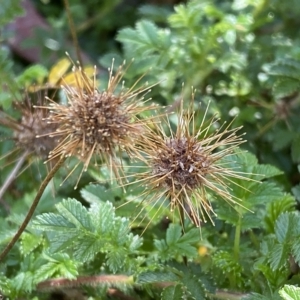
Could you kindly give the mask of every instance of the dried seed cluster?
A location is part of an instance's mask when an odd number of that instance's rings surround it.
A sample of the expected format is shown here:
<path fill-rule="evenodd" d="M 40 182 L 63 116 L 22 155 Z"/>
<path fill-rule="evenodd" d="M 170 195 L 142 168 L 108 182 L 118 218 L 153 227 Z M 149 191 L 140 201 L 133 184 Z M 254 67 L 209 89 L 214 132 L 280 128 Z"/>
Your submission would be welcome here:
<path fill-rule="evenodd" d="M 44 121 L 45 115 L 45 111 L 40 109 L 34 111 L 28 110 L 23 111 L 23 113 L 21 121 L 18 125 L 18 130 L 14 130 L 14 137 L 18 146 L 23 149 L 27 150 L 36 155 L 43 160 L 47 158 L 50 152 L 54 149 L 58 141 L 46 135 L 55 130 L 55 125 L 49 125 Z M 37 136 L 42 136 L 41 138 L 37 138 Z"/>
<path fill-rule="evenodd" d="M 38 157 L 43 160 L 47 158 L 50 152 L 56 147 L 57 143 L 57 139 L 52 138 L 47 135 L 52 132 L 56 129 L 56 125 L 49 125 L 45 120 L 48 112 L 43 109 L 33 109 L 31 100 L 27 94 L 26 99 L 21 103 L 17 102 L 15 105 L 21 114 L 21 120 L 16 120 L 1 112 L 0 124 L 12 129 L 13 131 L 13 138 L 16 144 L 15 150 L 17 149 L 28 152 L 28 154 L 32 154 Z M 42 103 L 43 99 L 41 95 L 38 95 L 38 103 Z M 37 136 L 42 136 L 41 138 L 37 138 Z"/>
<path fill-rule="evenodd" d="M 220 196 L 231 204 L 237 203 L 238 199 L 231 195 L 228 183 L 233 183 L 233 178 L 248 179 L 236 170 L 231 168 L 224 160 L 228 156 L 232 155 L 234 149 L 244 142 L 238 132 L 240 128 L 231 129 L 224 124 L 218 130 L 213 130 L 213 125 L 219 120 L 214 117 L 206 122 L 204 118 L 198 129 L 195 125 L 195 114 L 193 110 L 194 101 L 190 102 L 189 106 L 185 111 L 181 100 L 181 106 L 177 116 L 177 129 L 173 131 L 167 116 L 164 124 L 154 124 L 149 128 L 143 139 L 139 142 L 139 146 L 142 150 L 144 158 L 144 162 L 149 170 L 141 174 L 140 182 L 144 182 L 146 188 L 145 194 L 149 196 L 148 201 L 155 205 L 162 199 L 168 202 L 173 212 L 176 207 L 180 213 L 180 218 L 187 216 L 195 225 L 199 226 L 201 221 L 206 222 L 207 217 L 212 221 L 213 208 L 208 196 L 212 192 Z M 172 132 L 169 136 L 166 132 L 166 127 Z"/>
<path fill-rule="evenodd" d="M 202 177 L 205 177 L 209 170 L 209 168 L 212 162 L 207 154 L 205 154 L 203 149 L 197 140 L 190 138 L 189 140 L 183 136 L 181 139 L 173 138 L 166 140 L 163 149 L 159 149 L 157 157 L 153 159 L 153 174 L 160 176 L 166 176 L 163 184 L 168 188 L 173 188 L 179 191 L 184 184 L 189 189 L 195 189 L 203 182 Z"/>
<path fill-rule="evenodd" d="M 79 66 L 73 68 L 76 81 L 76 86 L 66 85 L 62 87 L 69 102 L 65 105 L 50 100 L 51 104 L 46 108 L 50 110 L 50 114 L 47 120 L 48 123 L 57 126 L 57 130 L 50 135 L 59 137 L 60 143 L 49 155 L 49 160 L 62 155 L 67 156 L 78 156 L 83 162 L 84 166 L 82 171 L 86 171 L 92 158 L 98 156 L 110 167 L 118 179 L 123 176 L 119 173 L 123 171 L 118 162 L 118 157 L 121 151 L 125 151 L 129 156 L 138 155 L 135 145 L 135 141 L 143 134 L 143 122 L 137 117 L 140 113 L 146 110 L 153 109 L 153 107 L 144 105 L 144 95 L 149 91 L 149 87 L 135 88 L 127 89 L 126 90 L 122 84 L 120 92 L 116 91 L 122 79 L 124 71 L 124 64 L 117 71 L 113 76 L 112 67 L 109 71 L 109 80 L 107 89 L 104 91 L 97 90 L 95 76 L 92 81 Z"/>

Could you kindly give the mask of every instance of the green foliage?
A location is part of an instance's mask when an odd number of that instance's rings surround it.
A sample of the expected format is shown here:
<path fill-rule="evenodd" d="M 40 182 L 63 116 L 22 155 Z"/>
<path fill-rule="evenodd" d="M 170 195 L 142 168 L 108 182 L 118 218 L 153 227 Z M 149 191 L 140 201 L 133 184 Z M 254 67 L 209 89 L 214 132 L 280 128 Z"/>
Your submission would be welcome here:
<path fill-rule="evenodd" d="M 166 240 L 155 240 L 154 243 L 159 259 L 163 261 L 172 259 L 173 258 L 177 258 L 182 256 L 193 257 L 197 257 L 197 250 L 196 245 L 199 240 L 200 236 L 199 229 L 193 228 L 186 232 L 182 236 L 182 229 L 180 225 L 176 224 L 171 224 L 168 229 L 166 233 Z"/>
<path fill-rule="evenodd" d="M 126 270 L 126 272 L 132 271 L 134 265 L 129 261 L 128 256 L 134 253 L 141 245 L 141 241 L 137 236 L 133 236 L 129 231 L 129 225 L 128 220 L 115 216 L 114 210 L 110 202 L 103 204 L 100 201 L 98 205 L 91 205 L 89 211 L 74 199 L 68 199 L 57 205 L 57 209 L 59 213 L 48 213 L 38 216 L 33 224 L 34 228 L 44 231 L 47 235 L 50 246 L 50 250 L 53 254 L 58 251 L 65 251 L 72 249 L 71 257 L 77 261 L 84 263 L 88 261 L 94 260 L 97 254 L 101 253 L 105 254 L 108 267 L 113 272 Z"/>
<path fill-rule="evenodd" d="M 59 187 L 63 179 L 62 174 L 57 174 L 52 187 L 47 189 L 33 219 L 14 248 L 0 266 L 0 293 L 11 299 L 27 299 L 44 300 L 62 296 L 70 298 L 68 292 L 85 294 L 90 300 L 117 298 L 112 291 L 121 298 L 174 300 L 185 299 L 236 299 L 259 300 L 299 299 L 300 231 L 299 214 L 300 188 L 299 182 L 300 160 L 300 55 L 299 22 L 300 2 L 296 0 L 285 1 L 273 0 L 241 1 L 191 0 L 174 5 L 172 1 L 154 1 L 157 5 L 142 0 L 132 6 L 130 1 L 69 1 L 80 44 L 90 60 L 98 60 L 103 67 L 111 67 L 111 58 L 115 57 L 115 68 L 124 60 L 132 63 L 126 72 L 124 85 L 129 87 L 138 78 L 151 84 L 159 82 L 151 91 L 152 101 L 168 106 L 168 111 L 176 110 L 179 98 L 190 99 L 192 85 L 196 90 L 194 97 L 195 127 L 201 124 L 205 109 L 209 105 L 206 117 L 217 114 L 221 119 L 212 126 L 218 128 L 223 121 L 230 123 L 229 128 L 243 126 L 247 142 L 220 163 L 233 169 L 249 179 L 232 178 L 225 183 L 232 196 L 232 201 L 228 201 L 211 191 L 206 195 L 216 214 L 212 217 L 214 224 L 201 222 L 199 229 L 188 220 L 181 220 L 170 208 L 168 199 L 155 199 L 149 204 L 139 181 L 123 188 L 109 181 L 109 171 L 105 167 L 91 166 L 80 181 L 79 192 L 73 188 L 77 173 L 72 173 L 71 182 Z M 45 83 L 50 72 L 49 58 L 64 52 L 69 29 L 65 10 L 58 1 L 34 1 L 38 9 L 53 28 L 53 33 L 40 31 L 25 43 L 41 47 L 43 59 L 31 67 L 16 59 L 9 47 L 0 47 L 0 108 L 14 118 L 20 118 L 20 112 L 13 107 L 12 102 L 25 97 L 19 95 L 20 88 Z M 20 225 L 45 174 L 44 169 L 28 158 L 20 172 L 0 201 L 0 251 L 9 242 Z M 13 147 L 14 132 L 2 125 L 0 135 L 0 190 L 15 164 L 15 159 L 4 157 Z M 19 0 L 3 0 L 0 6 L 0 24 L 2 28 L 21 13 Z M 125 155 L 121 158 L 127 173 L 137 172 L 137 162 L 131 163 Z M 60 46 L 55 53 L 44 45 L 52 39 Z M 76 162 L 71 161 L 61 172 L 69 172 Z M 14 36 L 4 29 L 3 41 Z M 60 91 L 54 90 L 55 99 L 62 99 Z M 170 127 L 176 125 L 170 115 Z"/>
<path fill-rule="evenodd" d="M 5 25 L 11 21 L 14 18 L 20 15 L 23 11 L 21 8 L 21 0 L 3 0 L 1 4 L 0 13 L 0 25 L 1 27 Z"/>
<path fill-rule="evenodd" d="M 289 285 L 285 285 L 281 290 L 280 288 L 279 294 L 281 295 L 282 299 L 287 300 L 299 300 L 300 298 L 300 288 L 293 286 Z"/>

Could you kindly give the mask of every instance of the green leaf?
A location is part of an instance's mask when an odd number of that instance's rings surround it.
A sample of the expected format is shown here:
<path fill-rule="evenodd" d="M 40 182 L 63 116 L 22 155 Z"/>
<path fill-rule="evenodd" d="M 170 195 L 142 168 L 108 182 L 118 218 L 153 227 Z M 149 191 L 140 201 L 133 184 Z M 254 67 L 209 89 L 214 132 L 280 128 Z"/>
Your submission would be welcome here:
<path fill-rule="evenodd" d="M 55 231 L 64 231 L 69 232 L 73 230 L 73 233 L 76 227 L 73 223 L 69 221 L 63 216 L 52 213 L 46 213 L 36 217 L 36 220 L 33 220 L 32 225 L 35 228 L 40 230 Z"/>
<path fill-rule="evenodd" d="M 242 265 L 234 259 L 233 254 L 223 250 L 218 250 L 213 256 L 213 263 L 218 270 L 224 274 L 224 276 L 227 276 L 231 278 L 235 278 L 236 283 L 239 284 L 241 283 L 242 275 Z"/>
<path fill-rule="evenodd" d="M 286 241 L 289 241 L 293 236 L 298 235 L 300 234 L 300 225 L 299 214 L 294 212 L 287 212 L 281 214 L 276 222 L 275 231 L 276 236 L 279 242 L 282 243 Z"/>
<path fill-rule="evenodd" d="M 170 224 L 166 234 L 166 240 L 154 240 L 154 244 L 159 253 L 159 258 L 163 260 L 169 260 L 179 256 L 182 257 L 182 256 L 193 257 L 197 256 L 197 249 L 196 244 L 200 239 L 200 234 L 199 229 L 195 228 L 190 229 L 189 231 L 182 235 L 182 229 L 180 225 L 176 224 Z"/>
<path fill-rule="evenodd" d="M 171 286 L 166 287 L 163 291 L 161 295 L 161 300 L 182 300 L 184 295 L 183 292 L 182 285 L 178 284 L 177 285 Z"/>
<path fill-rule="evenodd" d="M 294 210 L 296 203 L 294 197 L 288 194 L 289 195 L 285 195 L 279 199 L 271 203 L 267 206 L 267 211 L 265 219 L 266 225 L 268 232 L 274 233 L 275 227 L 275 223 L 279 216 L 281 214 L 285 212 L 292 211 Z"/>
<path fill-rule="evenodd" d="M 121 270 L 127 266 L 131 271 L 134 265 L 130 263 L 131 260 L 129 255 L 134 253 L 142 244 L 142 240 L 129 232 L 129 220 L 124 218 L 116 217 L 114 208 L 110 202 L 103 203 L 102 201 L 92 204 L 88 211 L 82 204 L 74 199 L 68 199 L 56 205 L 58 213 L 44 214 L 37 216 L 33 222 L 33 226 L 45 232 L 50 244 L 50 250 L 52 253 L 71 249 L 72 258 L 82 263 L 88 261 L 93 260 L 98 253 L 102 253 L 105 255 L 109 269 L 114 272 Z"/>
<path fill-rule="evenodd" d="M 299 184 L 297 185 L 292 188 L 292 192 L 295 197 L 299 203 L 300 199 L 300 184 Z"/>
<path fill-rule="evenodd" d="M 166 242 L 169 246 L 176 243 L 180 238 L 182 234 L 182 228 L 179 226 L 175 224 L 170 224 L 170 225 L 167 231 L 166 236 Z"/>
<path fill-rule="evenodd" d="M 260 184 L 255 184 L 255 186 L 253 186 L 253 189 L 248 197 L 245 202 L 250 204 L 250 206 L 246 206 L 251 209 L 253 207 L 257 205 L 265 205 L 274 201 L 278 200 L 284 196 L 284 194 L 281 188 L 276 184 L 272 182 L 268 182 L 266 181 L 267 182 L 263 182 Z"/>
<path fill-rule="evenodd" d="M 21 0 L 3 0 L 1 1 L 0 10 L 0 27 L 2 27 L 14 18 L 18 16 L 23 13 L 23 10 L 21 6 Z"/>
<path fill-rule="evenodd" d="M 293 256 L 295 260 L 298 265 L 300 264 L 300 237 L 297 237 L 297 238 L 293 240 L 291 249 L 292 253 Z"/>
<path fill-rule="evenodd" d="M 297 66 L 284 64 L 277 64 L 272 66 L 269 72 L 269 74 L 278 76 L 287 77 L 297 80 L 299 80 L 300 70 Z"/>
<path fill-rule="evenodd" d="M 288 78 L 284 78 L 275 82 L 272 92 L 276 99 L 277 98 L 278 99 L 286 97 L 293 94 L 294 93 L 300 89 L 300 83 L 299 79 Z"/>
<path fill-rule="evenodd" d="M 77 265 L 74 261 L 71 260 L 68 254 L 64 253 L 55 253 L 57 254 L 47 255 L 45 253 L 44 257 L 47 261 L 48 262 L 44 263 L 36 270 L 34 275 L 35 279 L 35 283 L 38 283 L 47 279 L 51 278 L 55 274 L 56 276 L 63 277 L 69 279 L 74 279 L 78 276 Z"/>
<path fill-rule="evenodd" d="M 48 75 L 49 72 L 48 71 L 43 65 L 38 65 L 31 66 L 25 70 L 22 74 L 18 76 L 17 81 L 19 85 L 23 87 L 27 87 L 37 83 L 38 84 L 42 84 L 45 79 Z"/>
<path fill-rule="evenodd" d="M 136 281 L 136 283 L 141 284 L 147 283 L 164 282 L 175 282 L 179 280 L 178 276 L 176 276 L 173 272 L 157 271 L 152 271 L 150 272 L 144 272 L 138 275 L 138 277 Z"/>
<path fill-rule="evenodd" d="M 136 29 L 127 28 L 123 29 L 119 32 L 117 36 L 117 40 L 123 43 L 125 48 L 127 52 L 134 56 L 139 54 L 148 55 L 152 52 L 157 48 L 159 44 L 159 40 L 157 32 L 157 27 L 153 22 L 146 20 L 142 20 L 136 23 Z"/>
<path fill-rule="evenodd" d="M 245 300 L 269 300 L 271 299 L 267 296 L 262 295 L 257 293 L 252 293 L 249 295 L 244 296 L 240 299 Z"/>
<path fill-rule="evenodd" d="M 270 253 L 269 262 L 272 269 L 273 270 L 279 270 L 286 266 L 286 265 L 288 261 L 289 254 L 289 250 L 286 244 L 278 244 L 274 246 Z"/>
<path fill-rule="evenodd" d="M 99 196 L 99 194 L 103 195 L 102 194 L 104 191 L 104 187 L 102 187 L 94 185 L 89 185 L 80 191 L 81 196 L 88 202 L 91 204 L 93 203 L 97 203 L 102 200 L 101 199 Z"/>
<path fill-rule="evenodd" d="M 279 293 L 281 297 L 285 300 L 300 300 L 300 288 L 295 286 L 289 285 L 284 285 L 284 287 L 279 290 Z"/>
<path fill-rule="evenodd" d="M 182 280 L 183 285 L 184 285 L 191 296 L 196 300 L 205 300 L 206 298 L 206 289 L 202 282 L 195 276 L 190 273 L 184 273 Z"/>
<path fill-rule="evenodd" d="M 25 256 L 32 252 L 35 249 L 41 244 L 43 240 L 43 236 L 41 235 L 36 235 L 29 233 L 25 232 L 22 234 L 20 250 Z"/>
<path fill-rule="evenodd" d="M 95 225 L 96 229 L 99 234 L 103 234 L 110 231 L 117 224 L 115 224 L 113 216 L 115 215 L 115 211 L 113 206 L 110 202 L 106 202 L 106 204 L 105 205 L 101 205 L 101 203 L 96 204 L 92 204 L 89 210 L 90 215 L 92 220 Z"/>
<path fill-rule="evenodd" d="M 143 20 L 139 22 L 138 22 L 136 26 L 136 30 L 146 43 L 154 45 L 157 45 L 158 43 L 158 37 L 157 33 L 158 29 L 156 25 L 152 22 L 148 20 Z"/>
<path fill-rule="evenodd" d="M 253 173 L 256 174 L 262 174 L 264 179 L 270 178 L 276 176 L 283 174 L 283 171 L 279 170 L 277 167 L 270 165 L 262 164 L 258 164 L 253 167 Z"/>
<path fill-rule="evenodd" d="M 86 208 L 82 206 L 79 202 L 74 199 L 69 199 L 67 200 L 63 200 L 61 204 L 60 202 L 57 206 L 58 209 L 63 216 L 78 228 L 83 227 L 89 230 L 93 230 L 93 229 L 90 217 Z"/>

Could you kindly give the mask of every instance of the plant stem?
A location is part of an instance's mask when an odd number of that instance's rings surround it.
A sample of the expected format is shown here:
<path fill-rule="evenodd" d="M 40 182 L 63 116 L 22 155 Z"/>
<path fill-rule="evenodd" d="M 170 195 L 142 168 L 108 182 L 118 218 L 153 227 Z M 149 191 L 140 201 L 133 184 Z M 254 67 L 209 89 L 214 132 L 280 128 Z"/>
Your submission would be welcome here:
<path fill-rule="evenodd" d="M 81 56 L 80 49 L 79 45 L 76 31 L 74 22 L 72 16 L 70 8 L 69 1 L 68 0 L 64 0 L 64 5 L 67 13 L 68 21 L 70 29 L 73 42 L 75 47 L 77 58 L 81 67 L 83 66 L 83 64 Z"/>
<path fill-rule="evenodd" d="M 46 187 L 55 174 L 61 166 L 65 160 L 65 157 L 62 156 L 60 159 L 48 174 L 42 183 L 29 210 L 24 220 L 16 234 L 15 234 L 13 238 L 3 251 L 1 252 L 0 257 L 0 261 L 2 261 L 15 244 L 18 240 L 19 238 L 26 228 L 33 215 L 42 195 Z"/>
<path fill-rule="evenodd" d="M 245 298 L 246 294 L 235 293 L 228 291 L 219 291 L 221 290 L 215 292 L 217 293 L 214 294 L 209 294 L 209 297 L 213 299 L 226 300 L 241 300 L 244 296 Z"/>
<path fill-rule="evenodd" d="M 16 164 L 11 172 L 0 189 L 0 202 L 2 202 L 5 207 L 6 205 L 6 204 L 2 198 L 8 188 L 16 177 L 26 158 L 29 152 L 27 151 L 26 150 L 18 160 Z"/>
<path fill-rule="evenodd" d="M 241 214 L 239 214 L 239 218 L 238 223 L 236 227 L 235 234 L 234 243 L 234 247 L 233 251 L 234 253 L 234 257 L 236 261 L 239 261 L 240 242 L 241 226 Z"/>
<path fill-rule="evenodd" d="M 98 276 L 80 276 L 74 280 L 65 278 L 57 278 L 51 279 L 41 282 L 37 286 L 37 290 L 41 291 L 46 290 L 59 289 L 69 287 L 67 288 L 75 287 L 83 285 L 90 285 L 92 286 L 101 285 L 101 284 L 106 286 L 109 284 L 124 284 L 133 285 L 134 281 L 132 276 L 122 275 L 100 275 Z"/>

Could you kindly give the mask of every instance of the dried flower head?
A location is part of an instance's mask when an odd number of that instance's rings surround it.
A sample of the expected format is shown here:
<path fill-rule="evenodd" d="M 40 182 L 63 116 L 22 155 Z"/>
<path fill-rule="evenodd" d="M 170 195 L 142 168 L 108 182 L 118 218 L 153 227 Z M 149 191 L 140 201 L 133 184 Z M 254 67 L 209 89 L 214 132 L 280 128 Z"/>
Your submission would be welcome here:
<path fill-rule="evenodd" d="M 25 100 L 21 102 L 15 102 L 14 105 L 17 111 L 20 115 L 20 119 L 15 119 L 0 110 L 0 125 L 2 125 L 4 129 L 12 129 L 12 134 L 4 140 L 11 139 L 14 141 L 13 149 L 2 157 L 0 159 L 3 162 L 2 167 L 9 165 L 16 161 L 16 163 L 3 183 L 0 189 L 0 201 L 8 188 L 20 172 L 21 168 L 25 169 L 31 164 L 29 159 L 29 163 L 24 165 L 25 161 L 28 161 L 29 157 L 45 160 L 48 156 L 51 150 L 55 148 L 57 144 L 57 140 L 46 135 L 55 130 L 55 125 L 47 124 L 45 120 L 48 112 L 43 109 L 33 109 L 32 104 L 42 104 L 44 100 L 43 95 L 39 92 L 31 95 L 25 94 Z M 37 138 L 38 135 L 44 136 L 41 138 Z M 36 95 L 38 100 L 33 99 Z"/>
<path fill-rule="evenodd" d="M 42 94 L 38 92 L 37 97 L 37 101 L 32 101 L 27 93 L 25 97 L 25 101 L 21 102 L 15 102 L 14 104 L 17 110 L 20 112 L 21 116 L 18 121 L 0 110 L 0 124 L 13 130 L 12 138 L 15 142 L 15 148 L 13 152 L 20 151 L 27 152 L 29 156 L 32 154 L 43 160 L 47 158 L 51 150 L 53 150 L 57 144 L 57 140 L 52 138 L 47 135 L 55 130 L 56 126 L 52 124 L 48 125 L 45 119 L 49 113 L 43 109 L 33 109 L 33 102 L 39 105 L 43 104 L 44 98 Z M 37 136 L 42 136 L 41 138 L 37 138 Z M 33 98 L 36 95 L 32 95 Z"/>
<path fill-rule="evenodd" d="M 99 156 L 111 169 L 119 180 L 121 178 L 118 160 L 118 152 L 125 151 L 130 157 L 137 152 L 135 146 L 135 140 L 139 138 L 143 131 L 143 122 L 138 118 L 138 114 L 150 108 L 144 105 L 144 94 L 149 91 L 149 87 L 136 88 L 138 81 L 129 89 L 125 89 L 124 85 L 119 86 L 125 71 L 123 63 L 118 69 L 115 75 L 113 73 L 113 64 L 109 72 L 109 79 L 107 89 L 101 92 L 97 87 L 95 76 L 96 68 L 94 74 L 94 78 L 90 79 L 80 67 L 74 66 L 73 69 L 76 85 L 64 84 L 62 88 L 67 98 L 67 104 L 65 105 L 50 100 L 50 105 L 46 108 L 50 110 L 50 114 L 47 120 L 48 123 L 57 126 L 57 130 L 50 135 L 59 137 L 60 143 L 49 155 L 49 160 L 62 155 L 67 157 L 74 156 L 79 157 L 83 164 L 83 168 L 75 187 L 76 188 L 79 180 L 83 171 L 86 171 L 93 156 Z M 73 170 L 78 166 L 79 162 Z"/>
<path fill-rule="evenodd" d="M 161 201 L 168 203 L 172 212 L 178 208 L 181 223 L 186 215 L 196 226 L 200 226 L 201 221 L 206 222 L 207 216 L 213 223 L 211 215 L 215 215 L 208 194 L 214 192 L 232 205 L 239 201 L 231 193 L 228 183 L 233 181 L 232 178 L 247 179 L 243 174 L 235 169 L 231 169 L 224 159 L 232 154 L 234 149 L 244 142 L 238 132 L 242 127 L 230 129 L 231 123 L 227 127 L 225 123 L 217 129 L 213 127 L 218 123 L 218 119 L 214 117 L 206 121 L 207 109 L 199 128 L 195 126 L 196 121 L 194 109 L 194 103 L 192 99 L 187 109 L 183 109 L 183 100 L 177 116 L 177 129 L 173 131 L 168 117 L 160 124 L 153 124 L 138 144 L 143 154 L 143 160 L 148 170 L 140 175 L 140 182 L 145 184 L 144 196 L 150 197 L 147 202 L 155 205 Z M 166 134 L 166 127 L 170 134 Z"/>

